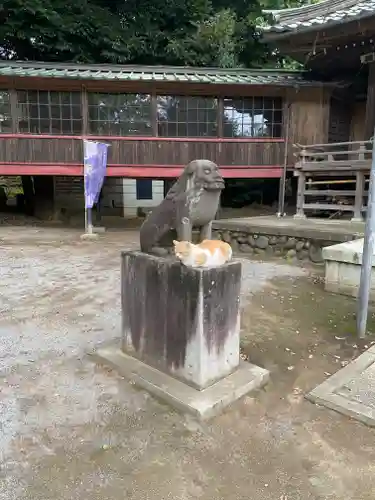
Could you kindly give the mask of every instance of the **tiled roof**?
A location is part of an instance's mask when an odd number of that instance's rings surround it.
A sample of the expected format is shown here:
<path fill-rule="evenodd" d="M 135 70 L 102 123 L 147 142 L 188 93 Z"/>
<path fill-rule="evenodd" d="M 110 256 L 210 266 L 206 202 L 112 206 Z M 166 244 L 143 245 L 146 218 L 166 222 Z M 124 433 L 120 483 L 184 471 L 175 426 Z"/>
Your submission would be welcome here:
<path fill-rule="evenodd" d="M 158 67 L 107 65 L 52 64 L 48 63 L 15 62 L 2 61 L 0 65 L 0 76 L 11 77 L 31 77 L 82 80 L 163 82 L 222 84 L 271 85 L 286 86 L 315 86 L 322 83 L 313 79 L 308 73 L 295 71 L 271 70 L 228 69 L 214 68 Z M 335 85 L 333 82 L 326 85 Z"/>
<path fill-rule="evenodd" d="M 375 15 L 375 0 L 365 0 L 361 1 L 349 0 L 325 0 L 321 2 L 297 8 L 278 10 L 264 10 L 264 14 L 271 14 L 276 24 L 262 28 L 264 32 L 279 34 L 287 32 L 318 28 L 323 25 L 326 27 L 343 22 L 347 22 Z"/>

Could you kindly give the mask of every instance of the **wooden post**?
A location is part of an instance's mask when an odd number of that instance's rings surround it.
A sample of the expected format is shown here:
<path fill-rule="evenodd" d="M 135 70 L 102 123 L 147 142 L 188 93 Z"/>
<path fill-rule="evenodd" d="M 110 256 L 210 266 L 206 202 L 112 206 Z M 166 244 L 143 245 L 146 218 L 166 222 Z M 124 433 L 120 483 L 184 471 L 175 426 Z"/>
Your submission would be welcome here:
<path fill-rule="evenodd" d="M 304 211 L 305 193 L 306 176 L 304 172 L 298 172 L 298 181 L 297 194 L 296 209 L 296 213 L 293 218 L 306 218 Z"/>
<path fill-rule="evenodd" d="M 88 97 L 86 88 L 83 86 L 81 90 L 81 95 L 82 117 L 82 134 L 85 138 L 89 133 L 89 120 L 88 101 Z"/>
<path fill-rule="evenodd" d="M 13 134 L 15 134 L 19 132 L 18 108 L 18 102 L 17 91 L 13 88 L 12 87 L 9 91 L 10 102 L 11 118 L 11 130 Z"/>
<path fill-rule="evenodd" d="M 224 130 L 223 132 L 224 118 L 224 101 L 223 97 L 219 97 L 218 100 L 218 104 L 217 123 L 217 136 L 221 138 L 223 136 Z"/>
<path fill-rule="evenodd" d="M 290 115 L 290 103 L 286 108 L 286 113 L 284 113 L 284 124 L 286 124 L 285 128 L 284 141 L 283 173 L 280 179 L 279 186 L 278 211 L 277 216 L 281 217 L 285 216 L 285 196 L 287 175 L 288 157 L 289 151 L 289 147 Z"/>
<path fill-rule="evenodd" d="M 362 216 L 363 196 L 364 191 L 365 177 L 363 172 L 360 171 L 356 173 L 355 201 L 354 204 L 354 209 L 353 218 L 350 220 L 353 222 L 362 222 L 363 220 Z"/>
<path fill-rule="evenodd" d="M 366 106 L 365 129 L 365 139 L 370 139 L 374 132 L 375 120 L 375 62 L 369 64 L 368 73 L 368 78 L 367 95 Z"/>
<path fill-rule="evenodd" d="M 157 96 L 154 92 L 151 95 L 151 124 L 152 136 L 157 137 L 158 135 L 158 123 L 157 102 Z"/>

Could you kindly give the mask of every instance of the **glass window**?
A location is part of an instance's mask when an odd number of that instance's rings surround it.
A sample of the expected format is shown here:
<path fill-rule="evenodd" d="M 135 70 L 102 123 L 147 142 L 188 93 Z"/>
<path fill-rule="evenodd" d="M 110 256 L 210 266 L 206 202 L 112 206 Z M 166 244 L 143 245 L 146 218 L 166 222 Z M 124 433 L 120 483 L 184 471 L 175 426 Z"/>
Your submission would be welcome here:
<path fill-rule="evenodd" d="M 282 135 L 282 99 L 277 97 L 254 97 L 250 98 L 224 98 L 223 133 L 224 137 L 244 138 L 249 137 L 265 137 L 280 138 Z"/>
<path fill-rule="evenodd" d="M 81 96 L 79 92 L 68 92 L 27 90 L 17 92 L 18 100 L 18 119 L 19 131 L 23 133 L 63 135 L 78 135 L 82 133 L 82 117 Z"/>
<path fill-rule="evenodd" d="M 120 136 L 148 136 L 152 135 L 151 113 L 151 99 L 150 95 L 144 94 L 108 94 L 88 93 L 89 115 L 89 129 L 91 134 L 97 135 Z"/>
<path fill-rule="evenodd" d="M 11 112 L 10 105 L 10 96 L 8 91 L 4 90 L 0 90 L 0 133 L 10 133 L 12 130 Z"/>
<path fill-rule="evenodd" d="M 218 117 L 217 104 L 217 99 L 210 97 L 191 96 L 187 97 L 181 96 L 157 96 L 157 111 L 158 135 L 162 137 L 213 137 L 217 136 L 217 121 Z"/>

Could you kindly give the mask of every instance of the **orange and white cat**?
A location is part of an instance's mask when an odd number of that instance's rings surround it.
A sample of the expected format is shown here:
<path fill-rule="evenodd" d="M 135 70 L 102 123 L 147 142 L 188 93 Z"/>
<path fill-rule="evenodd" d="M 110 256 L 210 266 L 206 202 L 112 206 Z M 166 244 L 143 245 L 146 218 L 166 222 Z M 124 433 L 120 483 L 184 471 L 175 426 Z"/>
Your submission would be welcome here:
<path fill-rule="evenodd" d="M 187 241 L 177 241 L 173 240 L 175 255 L 185 266 L 197 268 L 198 267 L 215 267 L 220 266 L 232 259 L 232 248 L 228 243 L 218 240 L 204 240 L 197 245 Z"/>

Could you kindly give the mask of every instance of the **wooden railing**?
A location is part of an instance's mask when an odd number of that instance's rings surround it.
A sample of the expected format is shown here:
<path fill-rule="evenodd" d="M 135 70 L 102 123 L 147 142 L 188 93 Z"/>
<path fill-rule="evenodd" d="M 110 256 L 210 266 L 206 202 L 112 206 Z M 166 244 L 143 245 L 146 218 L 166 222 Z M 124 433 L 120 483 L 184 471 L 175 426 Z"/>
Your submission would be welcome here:
<path fill-rule="evenodd" d="M 102 137 L 90 136 L 86 138 L 110 143 L 107 175 L 112 176 L 161 178 L 178 176 L 185 165 L 192 160 L 199 158 L 207 158 L 218 164 L 221 168 L 225 177 L 250 178 L 281 177 L 285 144 L 284 139 L 260 138 L 239 139 L 211 138 L 172 138 L 150 137 Z M 83 156 L 82 137 L 21 134 L 0 135 L 0 175 L 82 175 L 83 167 Z"/>
<path fill-rule="evenodd" d="M 352 220 L 358 221 L 362 219 L 362 213 L 367 210 L 364 201 L 368 194 L 365 187 L 371 166 L 372 154 L 372 141 L 357 141 L 355 142 L 348 142 L 302 146 L 298 144 L 294 145 L 296 161 L 294 168 L 294 175 L 298 177 L 297 201 L 296 206 L 296 217 L 305 217 L 305 212 L 308 211 L 313 214 L 321 214 L 325 212 L 330 212 L 330 217 L 340 215 L 346 212 L 353 212 Z"/>

